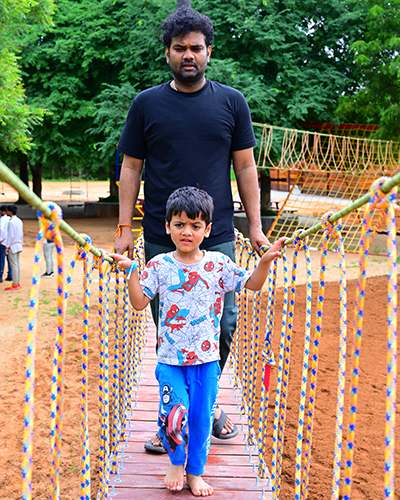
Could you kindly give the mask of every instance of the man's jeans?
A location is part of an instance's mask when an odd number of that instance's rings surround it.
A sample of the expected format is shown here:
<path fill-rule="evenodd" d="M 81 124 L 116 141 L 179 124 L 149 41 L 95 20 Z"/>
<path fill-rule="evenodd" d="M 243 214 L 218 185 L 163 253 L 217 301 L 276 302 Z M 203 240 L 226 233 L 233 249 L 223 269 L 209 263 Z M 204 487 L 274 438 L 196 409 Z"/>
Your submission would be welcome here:
<path fill-rule="evenodd" d="M 235 302 L 235 291 L 225 294 L 223 314 L 221 321 L 220 348 L 220 366 L 222 372 L 228 357 L 234 332 L 236 328 L 237 312 L 237 308 Z M 147 262 L 155 256 L 161 253 L 166 253 L 174 250 L 174 247 L 170 247 L 156 244 L 145 241 L 145 258 Z M 219 244 L 209 248 L 206 250 L 220 252 L 228 256 L 234 261 L 235 259 L 235 244 L 233 241 Z M 151 309 L 154 322 L 158 327 L 159 309 L 159 298 L 158 295 L 151 301 Z"/>
<path fill-rule="evenodd" d="M 5 266 L 6 248 L 4 245 L 0 244 L 0 280 L 2 280 Z"/>

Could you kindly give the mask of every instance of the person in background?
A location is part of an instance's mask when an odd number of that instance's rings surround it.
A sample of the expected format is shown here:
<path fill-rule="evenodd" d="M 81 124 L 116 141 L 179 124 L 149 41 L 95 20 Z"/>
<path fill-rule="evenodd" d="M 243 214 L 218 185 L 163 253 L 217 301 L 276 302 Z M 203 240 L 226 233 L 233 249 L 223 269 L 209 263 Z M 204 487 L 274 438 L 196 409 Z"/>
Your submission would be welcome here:
<path fill-rule="evenodd" d="M 4 205 L 0 207 L 0 283 L 3 282 L 3 274 L 4 276 L 6 257 L 7 257 L 8 266 L 8 270 L 7 274 L 6 281 L 11 281 L 11 267 L 9 262 L 9 258 L 6 254 L 6 248 L 5 243 L 8 229 L 8 225 L 10 218 L 7 214 L 7 207 L 8 206 Z"/>
<path fill-rule="evenodd" d="M 12 284 L 8 287 L 4 289 L 7 291 L 11 291 L 21 289 L 20 278 L 20 257 L 23 247 L 23 222 L 17 215 L 17 208 L 15 205 L 7 206 L 7 214 L 10 218 L 8 225 L 7 237 L 5 242 L 6 250 L 10 260 L 12 279 Z"/>
<path fill-rule="evenodd" d="M 43 250 L 45 261 L 46 267 L 46 271 L 41 275 L 44 277 L 52 277 L 54 274 L 54 263 L 53 254 L 55 247 L 55 242 L 46 238 L 44 241 L 43 246 Z"/>

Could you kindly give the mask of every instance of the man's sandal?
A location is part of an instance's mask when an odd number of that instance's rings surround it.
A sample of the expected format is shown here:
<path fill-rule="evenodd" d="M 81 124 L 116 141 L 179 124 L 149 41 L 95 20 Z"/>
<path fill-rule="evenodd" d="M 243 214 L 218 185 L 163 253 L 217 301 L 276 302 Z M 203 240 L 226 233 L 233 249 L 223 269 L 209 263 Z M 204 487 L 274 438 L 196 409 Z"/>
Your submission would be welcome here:
<path fill-rule="evenodd" d="M 167 453 L 167 451 L 163 445 L 161 439 L 157 433 L 151 438 L 145 442 L 144 447 L 145 450 L 150 453 L 159 454 L 163 454 Z"/>
<path fill-rule="evenodd" d="M 233 429 L 231 432 L 227 433 L 222 433 L 223 430 L 228 419 L 228 418 L 224 411 L 222 410 L 221 409 L 221 414 L 219 418 L 218 419 L 214 419 L 213 425 L 212 434 L 215 438 L 222 439 L 230 439 L 235 437 L 238 433 L 238 429 L 236 425 L 233 425 Z"/>

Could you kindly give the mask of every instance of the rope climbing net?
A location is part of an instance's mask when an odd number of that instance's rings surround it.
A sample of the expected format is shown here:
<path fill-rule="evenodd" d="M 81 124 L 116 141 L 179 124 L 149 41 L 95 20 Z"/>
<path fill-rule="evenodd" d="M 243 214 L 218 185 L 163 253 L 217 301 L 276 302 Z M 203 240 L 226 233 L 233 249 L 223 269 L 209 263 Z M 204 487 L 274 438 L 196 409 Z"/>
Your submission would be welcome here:
<path fill-rule="evenodd" d="M 331 474 L 332 498 L 351 499 L 359 406 L 358 399 L 361 379 L 360 360 L 362 352 L 366 290 L 366 269 L 375 210 L 383 210 L 387 237 L 387 350 L 376 355 L 386 358 L 385 418 L 382 422 L 384 447 L 383 494 L 385 498 L 395 499 L 395 447 L 397 375 L 397 284 L 398 274 L 395 213 L 397 189 L 400 179 L 400 172 L 391 178 L 380 179 L 373 184 L 369 192 L 341 211 L 325 214 L 315 226 L 294 232 L 286 242 L 281 269 L 276 262 L 269 272 L 266 291 L 254 293 L 244 290 L 238 297 L 238 324 L 230 356 L 235 386 L 241 389 L 241 414 L 247 419 L 246 440 L 260 478 L 270 479 L 275 499 L 282 495 L 282 481 L 286 456 L 294 451 L 294 495 L 296 499 L 308 499 L 313 470 L 312 458 L 320 444 L 313 440 L 317 405 L 320 352 L 323 330 L 328 249 L 336 249 L 339 260 L 339 291 L 340 313 L 336 383 L 336 403 Z M 63 428 L 65 376 L 65 343 L 68 324 L 67 315 L 72 283 L 81 268 L 81 284 L 82 322 L 80 330 L 81 389 L 80 400 L 80 498 L 106 498 L 109 494 L 110 475 L 118 472 L 119 447 L 127 431 L 127 417 L 137 385 L 145 340 L 146 314 L 129 308 L 125 274 L 116 270 L 106 252 L 94 247 L 89 237 L 77 233 L 62 220 L 60 209 L 53 203 L 45 205 L 0 162 L 0 178 L 17 188 L 27 201 L 38 209 L 39 230 L 36 238 L 29 305 L 26 352 L 22 478 L 24 499 L 31 499 L 34 444 L 37 316 L 40 303 L 40 277 L 39 268 L 44 238 L 54 241 L 57 252 L 57 319 L 54 335 L 48 423 L 51 462 L 49 487 L 51 498 L 62 498 L 61 482 L 63 453 Z M 349 317 L 342 218 L 363 205 L 359 253 L 359 275 L 354 309 L 355 321 L 352 328 Z M 99 345 L 97 412 L 99 426 L 98 447 L 92 447 L 93 432 L 89 409 L 89 354 L 92 344 Z M 295 329 L 296 310 L 297 274 L 301 254 L 305 262 L 306 286 L 304 323 L 300 331 Z M 317 231 L 323 231 L 318 282 L 313 288 L 309 237 Z M 303 359 L 298 368 L 301 382 L 299 393 L 294 398 L 291 383 L 294 370 L 291 361 L 293 340 L 300 335 L 303 347 Z M 237 234 L 237 260 L 244 268 L 253 269 L 259 259 L 247 239 Z M 288 411 L 293 412 L 294 401 L 298 402 L 295 450 L 287 449 Z M 79 242 L 70 263 L 66 266 L 61 230 Z M 144 266 L 143 239 L 137 238 L 134 258 Z M 91 313 L 91 296 L 97 287 L 96 321 Z M 282 272 L 283 286 L 277 289 L 278 272 Z M 293 246 L 293 257 L 289 256 L 289 245 Z M 93 458 L 98 454 L 97 465 L 93 467 Z M 282 302 L 279 315 L 278 298 Z"/>
<path fill-rule="evenodd" d="M 272 200 L 278 207 L 277 215 L 267 235 L 273 239 L 294 234 L 297 229 L 312 226 L 325 212 L 339 210 L 353 201 L 366 192 L 375 178 L 396 174 L 400 163 L 400 143 L 392 141 L 375 140 L 367 138 L 342 136 L 294 129 L 289 129 L 256 123 L 255 126 L 260 136 L 257 161 L 260 172 L 268 172 L 271 180 L 273 192 Z M 354 210 L 343 219 L 341 233 L 346 251 L 358 251 L 361 234 L 362 211 Z M 385 230 L 385 218 L 383 210 L 377 208 L 371 225 L 373 232 L 381 232 Z M 310 236 L 308 246 L 319 247 L 324 237 L 321 231 Z M 377 254 L 385 252 L 384 245 L 377 244 L 371 249 Z M 396 211 L 399 226 L 400 211 Z"/>

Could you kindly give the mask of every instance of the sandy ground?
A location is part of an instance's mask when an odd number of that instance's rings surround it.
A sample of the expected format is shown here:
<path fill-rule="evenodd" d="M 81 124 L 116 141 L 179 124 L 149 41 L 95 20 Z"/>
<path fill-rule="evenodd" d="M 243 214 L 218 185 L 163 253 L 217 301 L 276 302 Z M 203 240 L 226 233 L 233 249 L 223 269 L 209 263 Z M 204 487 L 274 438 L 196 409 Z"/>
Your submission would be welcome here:
<path fill-rule="evenodd" d="M 36 222 L 25 221 L 25 246 L 22 259 L 22 289 L 15 292 L 4 292 L 5 284 L 0 284 L 0 443 L 0 498 L 11 499 L 20 497 L 20 473 L 22 429 L 22 409 L 24 389 L 24 364 L 29 290 Z M 355 470 L 356 498 L 376 499 L 382 497 L 385 343 L 384 332 L 386 280 L 378 277 L 369 279 L 369 287 L 361 371 L 363 375 L 360 407 L 364 416 L 360 420 L 360 432 L 357 438 L 359 449 L 356 454 L 357 465 Z M 55 279 L 47 279 L 42 281 L 41 305 L 37 336 L 37 352 L 36 423 L 34 457 L 34 498 L 49 498 L 49 442 L 48 435 L 51 363 L 56 328 L 55 303 Z M 63 463 L 62 488 L 61 498 L 77 498 L 79 489 L 79 438 L 81 305 L 81 277 L 77 271 L 71 295 L 66 336 L 66 365 Z M 324 318 L 326 333 L 321 344 L 321 361 L 318 408 L 315 430 L 315 441 L 318 445 L 314 457 L 313 479 L 310 488 L 310 498 L 327 498 L 329 487 L 328 471 L 331 466 L 328 443 L 323 442 L 326 428 L 332 429 L 334 394 L 333 389 L 337 363 L 338 302 L 336 282 L 328 285 L 326 308 Z M 71 222 L 77 231 L 90 234 L 97 246 L 111 250 L 112 236 L 116 221 L 112 219 L 75 219 Z M 96 338 L 90 338 L 90 387 L 91 435 L 92 451 L 97 449 L 98 422 L 96 418 L 98 343 Z M 289 412 L 289 451 L 285 457 L 283 498 L 291 498 L 294 427 L 297 417 L 295 411 L 296 405 L 291 405 L 293 410 Z M 293 372 L 299 364 L 302 351 L 302 331 L 301 319 L 304 312 L 304 287 L 299 287 L 298 303 L 299 311 L 296 317 L 293 353 Z M 368 274 L 376 276 L 385 272 L 385 259 L 372 257 Z M 337 257 L 333 256 L 328 266 L 328 281 L 336 281 L 338 273 Z M 349 256 L 348 262 L 350 277 L 355 277 L 358 270 L 356 256 Z M 92 325 L 96 320 L 96 282 L 94 282 L 91 311 Z M 73 243 L 65 237 L 65 252 L 67 260 L 73 255 Z M 350 300 L 354 302 L 354 288 L 351 288 Z M 298 383 L 294 378 L 293 394 Z M 314 267 L 318 271 L 318 262 L 315 258 Z M 300 272 L 299 283 L 303 280 Z"/>

